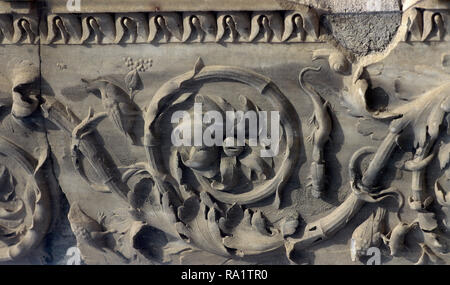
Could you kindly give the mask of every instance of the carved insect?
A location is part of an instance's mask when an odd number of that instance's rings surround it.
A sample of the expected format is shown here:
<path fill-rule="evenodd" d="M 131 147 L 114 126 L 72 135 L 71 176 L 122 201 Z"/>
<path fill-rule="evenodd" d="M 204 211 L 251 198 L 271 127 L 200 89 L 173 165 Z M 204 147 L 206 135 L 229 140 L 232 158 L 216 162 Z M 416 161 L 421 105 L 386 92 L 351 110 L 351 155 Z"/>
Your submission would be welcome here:
<path fill-rule="evenodd" d="M 382 233 L 384 229 L 384 225 L 383 221 L 386 214 L 386 209 L 379 207 L 376 212 L 372 213 L 371 216 L 360 225 L 356 228 L 352 235 L 351 242 L 351 257 L 352 261 L 356 261 L 358 257 L 359 258 L 366 255 L 367 251 L 370 247 L 377 247 L 381 244 L 382 240 Z"/>
<path fill-rule="evenodd" d="M 321 68 L 306 67 L 300 73 L 299 78 L 299 82 L 302 89 L 311 99 L 313 104 L 314 112 L 310 120 L 310 124 L 314 124 L 315 128 L 312 133 L 307 139 L 313 143 L 313 151 L 311 167 L 310 168 L 310 178 L 311 180 L 309 186 L 311 187 L 312 195 L 317 198 L 321 196 L 324 190 L 325 182 L 325 163 L 323 157 L 323 151 L 324 145 L 328 142 L 332 128 L 332 122 L 328 111 L 329 103 L 322 98 L 309 84 L 304 81 L 304 76 L 307 71 L 313 71 L 318 72 Z"/>

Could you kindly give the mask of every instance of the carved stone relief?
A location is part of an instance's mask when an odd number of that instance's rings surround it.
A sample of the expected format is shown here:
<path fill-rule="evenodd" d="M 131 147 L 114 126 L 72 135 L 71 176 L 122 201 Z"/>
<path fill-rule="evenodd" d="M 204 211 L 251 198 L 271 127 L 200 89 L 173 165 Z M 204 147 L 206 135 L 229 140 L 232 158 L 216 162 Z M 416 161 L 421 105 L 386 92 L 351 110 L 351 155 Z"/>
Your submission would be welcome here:
<path fill-rule="evenodd" d="M 383 264 L 436 264 L 449 262 L 447 251 L 450 208 L 450 88 L 449 3 L 430 1 L 406 2 L 385 14 L 334 15 L 326 6 L 282 1 L 273 8 L 174 9 L 168 4 L 160 10 L 118 7 L 68 13 L 51 0 L 46 7 L 17 12 L 0 11 L 1 104 L 0 157 L 0 262 L 66 264 L 68 250 L 76 246 L 86 264 L 365 264 L 372 248 L 381 250 Z M 214 127 L 213 144 L 175 145 L 172 135 L 199 130 L 205 134 Z M 257 127 L 252 128 L 245 117 L 239 117 L 230 125 L 217 119 L 250 111 L 257 115 Z M 362 27 L 350 28 L 355 19 L 376 24 L 377 29 L 368 32 Z M 173 119 L 180 114 L 203 117 L 203 121 Z M 239 127 L 246 139 L 240 141 Z M 276 150 L 268 141 L 277 141 Z"/>

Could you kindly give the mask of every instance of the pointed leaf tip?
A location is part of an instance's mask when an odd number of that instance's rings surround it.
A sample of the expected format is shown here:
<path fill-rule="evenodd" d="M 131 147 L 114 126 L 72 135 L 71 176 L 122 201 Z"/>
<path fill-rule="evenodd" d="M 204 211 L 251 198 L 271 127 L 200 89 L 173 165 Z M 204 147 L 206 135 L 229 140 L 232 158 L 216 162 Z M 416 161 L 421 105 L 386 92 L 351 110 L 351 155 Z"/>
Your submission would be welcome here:
<path fill-rule="evenodd" d="M 199 57 L 196 62 L 194 68 L 194 73 L 195 75 L 199 73 L 205 66 L 203 61 L 201 57 Z"/>
<path fill-rule="evenodd" d="M 125 80 L 126 86 L 128 90 L 132 90 L 130 91 L 132 92 L 136 90 L 140 90 L 142 85 L 142 82 L 139 73 L 136 69 L 133 69 L 126 75 Z"/>

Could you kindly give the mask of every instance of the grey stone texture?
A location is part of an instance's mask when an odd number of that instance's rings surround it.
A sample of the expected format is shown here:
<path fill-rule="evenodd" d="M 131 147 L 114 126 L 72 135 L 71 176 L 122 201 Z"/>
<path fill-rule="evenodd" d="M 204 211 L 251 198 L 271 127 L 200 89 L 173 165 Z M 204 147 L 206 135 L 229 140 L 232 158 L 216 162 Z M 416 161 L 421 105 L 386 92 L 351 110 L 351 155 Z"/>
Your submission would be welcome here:
<path fill-rule="evenodd" d="M 337 14 L 325 15 L 323 18 L 324 25 L 342 46 L 359 56 L 363 56 L 373 52 L 381 52 L 390 44 L 396 33 L 401 23 L 401 13 L 392 12 L 394 13 L 375 13 L 352 15 L 354 14 Z"/>
<path fill-rule="evenodd" d="M 399 0 L 369 0 L 365 1 L 355 0 L 287 0 L 289 1 L 296 2 L 300 4 L 309 5 L 319 8 L 328 10 L 334 13 L 350 13 L 373 12 L 397 12 L 401 11 L 400 2 Z"/>
<path fill-rule="evenodd" d="M 78 11 L 68 11 L 64 1 L 47 0 L 44 5 L 25 1 L 20 4 L 0 2 L 0 184 L 0 262 L 7 264 L 368 264 L 448 264 L 450 202 L 450 116 L 449 77 L 450 4 L 440 1 L 289 1 L 285 0 L 243 1 L 141 1 L 83 1 Z M 247 140 L 244 145 L 220 145 L 176 146 L 172 140 L 173 130 L 189 131 L 197 127 L 202 131 L 218 123 L 172 120 L 178 110 L 193 114 L 195 103 L 203 103 L 203 111 L 223 115 L 228 111 L 276 112 L 281 118 L 267 126 L 269 136 L 279 143 L 279 151 L 270 158 L 260 154 L 270 146 L 266 141 L 255 146 Z M 214 138 L 222 142 L 236 142 L 239 135 L 216 132 Z M 244 133 L 255 132 L 259 141 L 264 135 L 261 118 L 254 129 L 244 127 Z"/>

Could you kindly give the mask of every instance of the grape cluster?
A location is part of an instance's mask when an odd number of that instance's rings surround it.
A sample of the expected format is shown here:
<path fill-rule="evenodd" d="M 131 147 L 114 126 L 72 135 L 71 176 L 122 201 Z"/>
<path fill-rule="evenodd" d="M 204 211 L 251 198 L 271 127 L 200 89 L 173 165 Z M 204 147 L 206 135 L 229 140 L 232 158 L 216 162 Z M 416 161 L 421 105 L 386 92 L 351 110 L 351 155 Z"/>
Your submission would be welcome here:
<path fill-rule="evenodd" d="M 133 58 L 129 57 L 124 57 L 124 60 L 127 67 L 130 71 L 132 70 L 136 70 L 140 72 L 144 72 L 151 68 L 153 63 L 153 60 L 149 58 L 145 59 L 146 58 L 141 58 L 135 61 Z"/>

